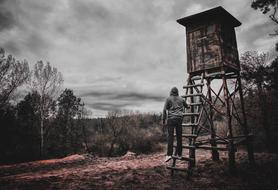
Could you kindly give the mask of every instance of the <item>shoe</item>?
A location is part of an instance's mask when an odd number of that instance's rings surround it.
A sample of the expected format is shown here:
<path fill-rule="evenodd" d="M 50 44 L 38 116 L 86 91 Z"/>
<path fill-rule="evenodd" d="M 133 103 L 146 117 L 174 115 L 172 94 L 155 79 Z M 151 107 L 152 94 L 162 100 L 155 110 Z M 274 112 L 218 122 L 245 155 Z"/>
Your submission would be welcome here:
<path fill-rule="evenodd" d="M 167 162 L 172 159 L 172 156 L 168 156 L 168 154 L 165 158 L 165 162 Z"/>

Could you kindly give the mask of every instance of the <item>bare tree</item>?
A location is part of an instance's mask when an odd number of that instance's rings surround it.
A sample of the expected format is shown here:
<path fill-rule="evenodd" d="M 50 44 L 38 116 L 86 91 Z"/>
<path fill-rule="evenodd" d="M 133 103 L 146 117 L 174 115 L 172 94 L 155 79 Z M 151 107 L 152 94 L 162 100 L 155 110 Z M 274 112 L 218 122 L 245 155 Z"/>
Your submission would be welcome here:
<path fill-rule="evenodd" d="M 33 72 L 32 73 L 30 82 L 31 88 L 33 91 L 37 91 L 40 96 L 40 107 L 39 105 L 40 111 L 40 139 L 41 137 L 40 144 L 40 155 L 43 156 L 44 150 L 44 142 L 45 128 L 44 123 L 47 118 L 51 116 L 51 108 L 53 105 L 53 100 L 55 100 L 60 92 L 63 81 L 62 75 L 55 67 L 51 67 L 50 63 L 45 64 L 41 61 L 39 61 L 35 64 Z"/>
<path fill-rule="evenodd" d="M 278 0 L 253 0 L 251 6 L 252 8 L 256 10 L 258 9 L 264 14 L 266 14 L 270 12 L 269 17 L 276 25 L 276 26 L 277 28 L 278 23 L 278 18 L 277 14 L 278 8 Z M 272 34 L 269 35 L 273 36 L 277 36 L 278 34 L 278 29 L 276 28 Z M 276 43 L 276 51 L 278 51 L 278 43 Z"/>
<path fill-rule="evenodd" d="M 85 149 L 85 150 L 87 153 L 89 149 L 88 146 L 88 131 L 85 124 L 85 120 L 87 120 L 92 113 L 89 109 L 86 108 L 84 103 L 82 103 L 79 111 L 78 116 L 77 118 L 79 122 L 78 123 L 80 126 L 81 124 L 82 130 L 83 142 Z"/>
<path fill-rule="evenodd" d="M 114 150 L 114 146 L 116 143 L 118 139 L 123 132 L 125 128 L 125 124 L 123 122 L 123 116 L 121 111 L 119 110 L 116 110 L 108 112 L 107 119 L 108 124 L 110 133 L 112 138 L 111 143 L 110 141 L 110 146 L 108 154 L 108 156 L 112 156 Z"/>
<path fill-rule="evenodd" d="M 259 53 L 256 51 L 248 51 L 244 53 L 243 53 L 240 58 L 241 66 L 241 74 L 243 78 L 247 83 L 248 81 L 248 87 L 253 89 L 255 86 L 258 90 L 260 95 L 264 94 L 264 90 L 269 84 L 269 76 L 270 62 L 269 55 L 266 53 Z"/>
<path fill-rule="evenodd" d="M 267 99 L 267 95 L 266 90 L 267 90 L 269 85 L 270 85 L 269 77 L 270 69 L 270 62 L 269 55 L 265 53 L 259 53 L 255 51 L 247 51 L 240 57 L 242 71 L 241 75 L 243 79 L 248 85 L 249 90 L 256 89 L 258 97 L 259 109 L 261 111 L 262 117 L 262 125 L 265 131 L 266 137 L 266 144 L 269 149 L 270 147 L 270 134 L 268 118 L 268 111 L 267 106 L 268 104 Z"/>
<path fill-rule="evenodd" d="M 30 73 L 28 64 L 26 60 L 22 61 L 21 62 L 17 60 L 11 55 L 7 56 L 6 58 L 4 49 L 0 49 L 0 106 L 2 106 L 7 102 L 9 101 L 11 96 L 17 88 L 27 81 L 28 78 Z"/>

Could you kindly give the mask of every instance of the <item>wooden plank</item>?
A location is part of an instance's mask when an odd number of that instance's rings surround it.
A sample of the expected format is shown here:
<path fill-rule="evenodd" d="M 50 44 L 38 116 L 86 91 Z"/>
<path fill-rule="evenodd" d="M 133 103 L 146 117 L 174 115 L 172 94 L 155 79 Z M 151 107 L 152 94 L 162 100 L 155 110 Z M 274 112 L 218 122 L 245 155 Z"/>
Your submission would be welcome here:
<path fill-rule="evenodd" d="M 192 79 L 190 80 L 199 80 L 203 78 L 200 76 L 194 76 L 190 78 Z"/>
<path fill-rule="evenodd" d="M 203 104 L 204 103 L 201 102 L 197 103 L 188 103 L 189 106 L 199 106 Z"/>
<path fill-rule="evenodd" d="M 182 137 L 191 138 L 197 138 L 197 135 L 195 134 L 183 134 Z"/>
<path fill-rule="evenodd" d="M 221 72 L 215 72 L 211 74 L 207 74 L 206 73 L 205 78 L 211 78 L 224 74 Z"/>
<path fill-rule="evenodd" d="M 182 148 L 187 149 L 196 149 L 196 147 L 191 145 L 182 145 Z M 178 146 L 174 145 L 172 146 L 175 148 Z"/>
<path fill-rule="evenodd" d="M 200 113 L 184 113 L 183 116 L 199 116 Z"/>
<path fill-rule="evenodd" d="M 182 148 L 189 149 L 196 149 L 196 147 L 191 145 L 185 145 L 181 147 L 184 147 Z"/>
<path fill-rule="evenodd" d="M 197 138 L 197 135 L 195 134 L 182 134 L 182 137 L 189 138 Z M 174 134 L 174 137 L 176 137 L 176 134 Z"/>
<path fill-rule="evenodd" d="M 203 94 L 201 93 L 198 93 L 194 94 L 189 94 L 181 96 L 184 98 L 191 97 L 199 96 L 203 96 Z"/>
<path fill-rule="evenodd" d="M 207 74 L 206 73 L 205 78 L 209 78 L 222 77 L 223 75 L 227 77 L 235 77 L 236 76 L 234 72 L 229 73 L 217 72 L 213 72 L 215 73 Z"/>
<path fill-rule="evenodd" d="M 198 83 L 200 84 L 187 85 L 183 86 L 184 90 L 186 88 L 196 87 L 199 86 L 203 86 L 205 84 L 202 83 Z"/>
<path fill-rule="evenodd" d="M 194 127 L 198 126 L 198 123 L 184 123 L 183 122 L 182 127 Z"/>

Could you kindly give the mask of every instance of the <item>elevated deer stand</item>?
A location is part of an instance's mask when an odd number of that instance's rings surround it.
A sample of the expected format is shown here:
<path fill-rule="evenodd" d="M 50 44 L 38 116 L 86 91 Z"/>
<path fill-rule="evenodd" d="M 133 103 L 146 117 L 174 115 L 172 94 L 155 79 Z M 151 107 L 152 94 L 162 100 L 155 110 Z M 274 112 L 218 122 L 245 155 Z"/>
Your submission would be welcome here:
<path fill-rule="evenodd" d="M 183 87 L 186 91 L 184 97 L 190 106 L 190 112 L 184 113 L 183 132 L 183 136 L 186 140 L 186 144 L 182 146 L 189 151 L 189 157 L 184 157 L 180 158 L 173 155 L 172 165 L 167 167 L 173 175 L 174 170 L 186 171 L 191 174 L 196 161 L 195 150 L 200 149 L 210 150 L 214 161 L 220 160 L 218 151 L 228 151 L 229 163 L 229 167 L 231 171 L 235 171 L 235 152 L 238 145 L 246 144 L 250 163 L 253 164 L 254 160 L 252 142 L 252 136 L 249 132 L 246 119 L 240 74 L 240 65 L 238 55 L 235 32 L 234 28 L 242 24 L 222 7 L 217 7 L 206 11 L 177 20 L 178 23 L 186 27 L 187 51 L 187 70 L 189 74 L 187 84 Z M 217 133 L 214 119 L 217 114 L 220 117 L 224 118 L 225 128 L 227 132 L 225 135 Z M 175 164 L 178 159 L 187 162 L 186 167 L 179 167 Z M 238 126 L 236 133 L 234 132 L 236 124 Z"/>

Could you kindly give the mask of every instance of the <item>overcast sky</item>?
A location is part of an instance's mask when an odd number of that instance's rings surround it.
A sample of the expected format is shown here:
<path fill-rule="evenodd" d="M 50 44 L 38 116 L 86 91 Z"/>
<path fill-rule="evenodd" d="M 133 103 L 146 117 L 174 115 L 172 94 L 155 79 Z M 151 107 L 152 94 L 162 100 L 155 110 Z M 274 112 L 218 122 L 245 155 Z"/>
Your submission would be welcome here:
<path fill-rule="evenodd" d="M 186 63 L 184 27 L 176 23 L 177 19 L 218 6 L 222 6 L 242 22 L 242 26 L 236 29 L 239 53 L 249 50 L 255 50 L 269 52 L 274 55 L 275 39 L 268 35 L 274 28 L 268 17 L 250 7 L 251 0 L 114 0 L 0 0 L 0 46 L 19 59 L 27 59 L 31 66 L 39 60 L 48 61 L 62 73 L 64 78 L 64 88 L 72 88 L 76 95 L 80 96 L 88 107 L 92 110 L 94 117 L 103 116 L 110 110 L 117 109 L 125 109 L 138 110 L 144 112 L 160 112 L 172 86 L 177 86 L 181 92 L 186 79 Z"/>

